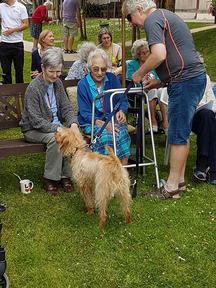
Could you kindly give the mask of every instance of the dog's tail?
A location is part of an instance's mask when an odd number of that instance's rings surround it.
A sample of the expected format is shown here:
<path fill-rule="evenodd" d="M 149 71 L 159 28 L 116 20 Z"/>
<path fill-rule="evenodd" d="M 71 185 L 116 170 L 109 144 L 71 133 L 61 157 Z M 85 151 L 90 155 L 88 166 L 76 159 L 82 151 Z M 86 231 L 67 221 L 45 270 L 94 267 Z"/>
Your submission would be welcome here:
<path fill-rule="evenodd" d="M 117 166 L 116 167 L 122 166 L 120 159 L 115 155 L 113 150 L 112 147 L 108 146 L 109 145 L 105 145 L 105 149 L 109 152 L 109 155 L 108 156 L 112 158 L 112 159 L 116 164 Z"/>
<path fill-rule="evenodd" d="M 109 152 L 109 156 L 114 157 L 116 157 L 113 150 L 110 146 L 106 145 L 105 144 L 105 149 Z"/>

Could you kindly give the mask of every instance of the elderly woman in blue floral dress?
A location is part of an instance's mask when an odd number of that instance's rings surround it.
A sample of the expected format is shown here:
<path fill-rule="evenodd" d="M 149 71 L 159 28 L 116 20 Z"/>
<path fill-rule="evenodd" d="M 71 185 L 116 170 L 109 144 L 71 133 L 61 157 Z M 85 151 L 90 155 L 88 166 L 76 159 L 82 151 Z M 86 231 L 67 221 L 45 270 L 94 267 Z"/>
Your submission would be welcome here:
<path fill-rule="evenodd" d="M 88 42 L 84 42 L 80 47 L 78 53 L 78 57 L 79 59 L 74 62 L 70 68 L 67 77 L 66 76 L 65 80 L 72 80 L 77 79 L 79 80 L 83 78 L 88 72 L 87 66 L 87 62 L 88 56 L 90 52 L 95 50 L 96 49 L 96 45 L 94 43 Z"/>
<path fill-rule="evenodd" d="M 81 128 L 85 134 L 91 134 L 92 124 L 91 125 L 92 117 L 92 103 L 94 98 L 99 94 L 106 90 L 111 89 L 121 88 L 119 80 L 113 73 L 107 72 L 109 60 L 107 54 L 101 49 L 97 49 L 89 54 L 88 61 L 88 66 L 89 72 L 78 84 L 77 96 L 79 112 L 78 113 L 78 120 Z M 127 97 L 121 94 L 118 94 L 113 97 L 113 104 L 114 108 L 122 96 L 120 106 L 115 116 L 115 121 L 116 143 L 117 154 L 123 165 L 127 164 L 130 153 L 130 137 L 128 133 L 126 118 L 128 107 L 128 102 Z M 110 106 L 110 98 L 111 94 L 109 93 L 96 101 L 95 113 L 94 134 L 99 130 L 106 120 L 111 111 Z M 111 123 L 108 123 L 101 136 L 97 141 L 93 149 L 101 154 L 106 154 L 106 150 L 104 146 L 107 145 L 113 147 L 113 142 L 112 127 Z"/>

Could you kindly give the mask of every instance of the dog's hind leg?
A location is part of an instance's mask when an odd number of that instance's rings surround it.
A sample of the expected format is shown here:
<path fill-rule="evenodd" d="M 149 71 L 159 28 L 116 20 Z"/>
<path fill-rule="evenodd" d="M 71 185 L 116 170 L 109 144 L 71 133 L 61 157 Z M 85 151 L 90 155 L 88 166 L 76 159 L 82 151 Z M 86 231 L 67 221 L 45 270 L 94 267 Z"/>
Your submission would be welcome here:
<path fill-rule="evenodd" d="M 124 215 L 126 224 L 130 224 L 132 220 L 131 219 L 131 212 L 129 206 L 131 199 L 131 197 L 128 185 L 122 185 L 119 187 L 118 194 L 119 198 L 121 202 L 122 208 Z"/>
<path fill-rule="evenodd" d="M 80 193 L 84 201 L 87 211 L 88 215 L 92 215 L 94 212 L 94 201 L 92 192 L 90 188 L 85 185 L 80 185 L 79 187 Z"/>
<path fill-rule="evenodd" d="M 95 192 L 95 197 L 96 207 L 98 207 L 99 211 L 99 228 L 102 229 L 105 227 L 107 216 L 106 210 L 107 206 L 107 203 L 109 199 L 109 195 L 111 195 L 107 192 L 109 192 L 107 185 L 105 183 L 101 183 L 104 185 L 96 185 Z"/>
<path fill-rule="evenodd" d="M 99 208 L 99 227 L 100 229 L 104 229 L 106 222 L 107 217 L 106 208 L 107 203 L 105 199 L 100 203 Z"/>

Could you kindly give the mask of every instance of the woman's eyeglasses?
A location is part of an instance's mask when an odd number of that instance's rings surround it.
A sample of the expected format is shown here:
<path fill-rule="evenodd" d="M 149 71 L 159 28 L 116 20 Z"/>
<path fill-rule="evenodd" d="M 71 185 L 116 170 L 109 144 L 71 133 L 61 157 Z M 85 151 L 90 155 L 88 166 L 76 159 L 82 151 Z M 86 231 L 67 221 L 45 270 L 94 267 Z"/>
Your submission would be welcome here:
<path fill-rule="evenodd" d="M 98 73 L 100 70 L 102 73 L 106 73 L 107 69 L 107 67 L 99 67 L 95 66 L 97 67 L 92 67 L 93 72 Z"/>

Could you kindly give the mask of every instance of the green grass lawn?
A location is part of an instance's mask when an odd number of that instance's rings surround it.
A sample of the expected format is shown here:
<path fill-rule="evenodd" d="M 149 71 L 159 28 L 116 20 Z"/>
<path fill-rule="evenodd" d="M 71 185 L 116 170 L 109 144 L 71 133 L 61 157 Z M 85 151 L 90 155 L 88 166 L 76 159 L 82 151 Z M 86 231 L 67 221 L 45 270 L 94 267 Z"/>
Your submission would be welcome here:
<path fill-rule="evenodd" d="M 17 288 L 22 287 L 87 287 L 102 288 L 119 287 L 123 288 L 152 287 L 215 287 L 216 282 L 215 271 L 215 250 L 216 192 L 215 187 L 206 184 L 200 185 L 193 183 L 191 179 L 191 172 L 195 157 L 195 136 L 191 140 L 191 152 L 187 169 L 187 175 L 188 189 L 179 201 L 163 201 L 152 199 L 144 199 L 140 196 L 141 192 L 150 189 L 155 181 L 153 168 L 148 168 L 145 176 L 139 178 L 138 196 L 133 202 L 131 206 L 133 217 L 133 223 L 129 225 L 124 224 L 122 214 L 115 198 L 111 201 L 108 211 L 109 216 L 106 228 L 102 233 L 97 227 L 98 221 L 97 213 L 90 217 L 85 212 L 83 203 L 77 190 L 70 194 L 61 193 L 59 197 L 51 197 L 43 192 L 40 181 L 43 172 L 44 154 L 39 154 L 16 157 L 11 157 L 0 162 L 0 192 L 1 200 L 7 203 L 8 208 L 2 217 L 4 222 L 3 241 L 6 251 L 8 265 L 7 269 L 11 282 L 11 287 Z M 156 136 L 156 146 L 159 165 L 160 177 L 166 177 L 168 170 L 163 164 L 164 136 Z M 15 172 L 23 178 L 30 178 L 35 185 L 31 194 L 27 195 L 21 194 L 18 180 L 12 173 Z"/>
<path fill-rule="evenodd" d="M 73 193 L 68 194 L 61 192 L 58 197 L 52 197 L 43 192 L 41 185 L 45 154 L 39 154 L 11 157 L 0 161 L 0 201 L 7 203 L 8 209 L 1 217 L 4 224 L 2 241 L 6 249 L 7 265 L 7 271 L 13 288 L 164 288 L 216 288 L 215 264 L 216 250 L 216 190 L 214 186 L 194 183 L 192 179 L 192 168 L 195 162 L 196 153 L 195 136 L 191 136 L 191 148 L 186 173 L 188 188 L 183 194 L 181 199 L 177 201 L 162 201 L 154 199 L 145 199 L 140 196 L 141 192 L 150 190 L 155 180 L 153 168 L 147 167 L 145 176 L 139 176 L 138 195 L 131 205 L 133 220 L 131 225 L 124 224 L 122 212 L 115 198 L 111 200 L 108 211 L 108 224 L 103 232 L 98 229 L 98 218 L 97 213 L 90 217 L 86 215 L 83 203 L 76 188 Z M 215 60 L 216 55 L 215 48 L 216 30 L 211 30 L 193 35 L 197 49 L 203 54 L 208 72 L 212 79 L 216 81 Z M 165 139 L 164 135 L 157 135 L 155 139 L 160 178 L 167 178 L 169 167 L 163 165 Z M 20 191 L 19 180 L 11 173 L 15 172 L 23 178 L 29 178 L 35 183 L 31 194 L 23 195 Z M 15 137 L 20 136 L 20 131 L 16 129 L 11 131 L 0 131 L 0 138 Z M 30 53 L 25 53 L 25 81 L 29 82 Z M 147 136 L 147 147 L 151 146 Z M 134 171 L 129 172 L 134 176 Z"/>

